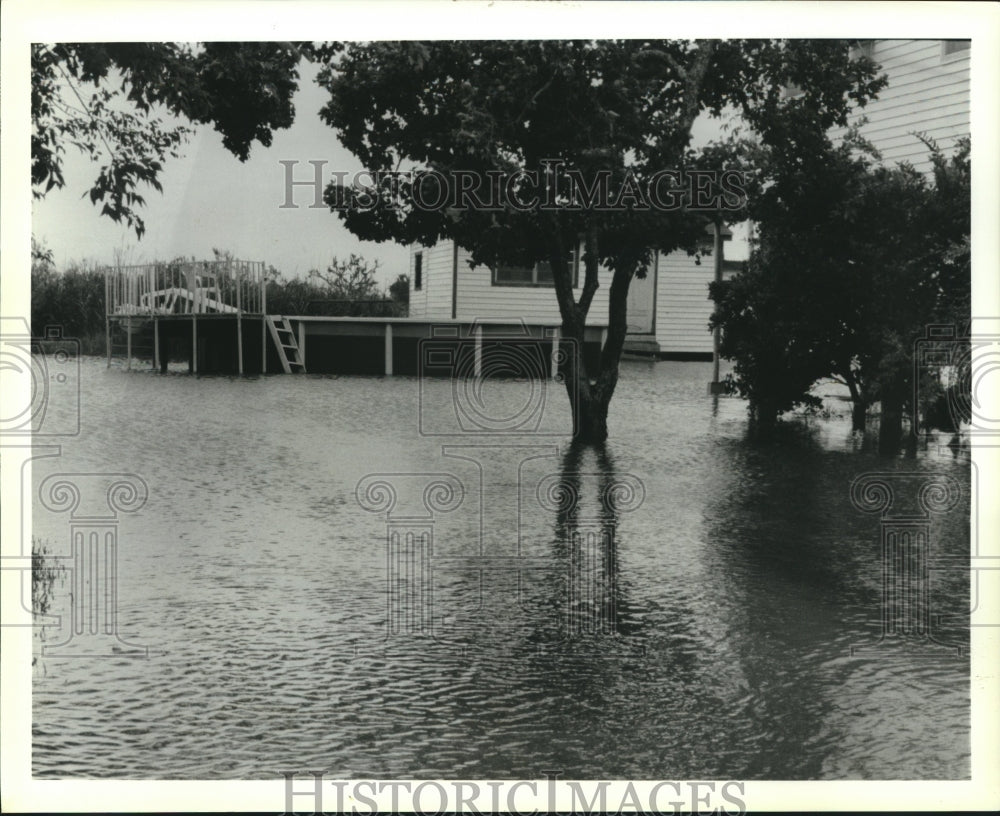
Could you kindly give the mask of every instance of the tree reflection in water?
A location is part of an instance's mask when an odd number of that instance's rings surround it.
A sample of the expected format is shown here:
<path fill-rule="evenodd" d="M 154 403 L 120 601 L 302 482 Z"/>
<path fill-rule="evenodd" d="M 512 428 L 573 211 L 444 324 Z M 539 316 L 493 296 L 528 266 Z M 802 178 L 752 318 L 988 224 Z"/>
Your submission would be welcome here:
<path fill-rule="evenodd" d="M 643 483 L 631 474 L 618 474 L 613 459 L 606 447 L 572 443 L 564 451 L 560 473 L 547 476 L 540 481 L 536 493 L 539 503 L 545 508 L 554 511 L 554 557 L 566 567 L 564 634 L 567 639 L 629 634 L 628 616 L 622 616 L 624 600 L 619 574 L 618 529 L 621 514 L 636 510 L 643 502 L 645 494 Z"/>

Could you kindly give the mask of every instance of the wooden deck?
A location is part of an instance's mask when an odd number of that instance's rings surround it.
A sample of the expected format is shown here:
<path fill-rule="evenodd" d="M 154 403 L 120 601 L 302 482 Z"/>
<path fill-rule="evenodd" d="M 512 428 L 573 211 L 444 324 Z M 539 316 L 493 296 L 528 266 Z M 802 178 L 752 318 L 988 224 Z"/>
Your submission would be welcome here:
<path fill-rule="evenodd" d="M 538 376 L 543 367 L 547 376 L 555 376 L 560 347 L 565 345 L 558 325 L 503 319 L 462 320 L 391 317 L 341 317 L 256 315 L 221 313 L 107 316 L 122 331 L 131 323 L 133 332 L 120 331 L 128 367 L 132 360 L 148 362 L 164 371 L 169 360 L 186 359 L 192 374 L 249 374 L 299 373 L 347 375 L 371 375 L 448 376 L 464 372 L 478 376 L 508 368 L 512 376 Z M 583 350 L 589 364 L 596 359 L 607 333 L 604 326 L 588 326 Z"/>

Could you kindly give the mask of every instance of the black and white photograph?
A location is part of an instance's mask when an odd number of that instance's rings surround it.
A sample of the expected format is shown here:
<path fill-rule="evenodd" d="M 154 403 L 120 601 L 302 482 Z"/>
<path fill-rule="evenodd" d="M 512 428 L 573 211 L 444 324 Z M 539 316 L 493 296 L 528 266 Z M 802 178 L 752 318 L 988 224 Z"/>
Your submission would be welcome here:
<path fill-rule="evenodd" d="M 998 807 L 1000 576 L 995 480 L 1000 466 L 1000 127 L 1000 8 L 979 3 L 561 2 L 12 2 L 2 4 L 2 273 L 0 279 L 3 811 L 112 811 L 740 813 L 762 810 L 992 810 Z"/>

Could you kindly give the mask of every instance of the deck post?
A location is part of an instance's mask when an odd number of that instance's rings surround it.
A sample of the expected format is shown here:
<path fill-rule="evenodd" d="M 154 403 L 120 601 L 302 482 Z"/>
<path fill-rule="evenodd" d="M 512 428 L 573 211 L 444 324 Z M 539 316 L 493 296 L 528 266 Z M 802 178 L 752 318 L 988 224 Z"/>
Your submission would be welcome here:
<path fill-rule="evenodd" d="M 557 378 L 558 374 L 558 363 L 560 339 L 560 328 L 556 327 L 552 335 L 551 368 L 551 377 L 553 380 Z"/>
<path fill-rule="evenodd" d="M 385 365 L 385 376 L 393 376 L 393 329 L 391 323 L 386 322 L 385 327 L 384 343 Z"/>
<path fill-rule="evenodd" d="M 126 370 L 131 370 L 132 348 L 132 323 L 131 316 L 128 316 L 126 324 L 127 344 L 127 357 Z"/>
<path fill-rule="evenodd" d="M 192 372 L 196 375 L 198 372 L 198 366 L 197 355 L 198 351 L 197 346 L 197 313 L 192 311 L 192 354 L 191 358 L 192 364 Z"/>
<path fill-rule="evenodd" d="M 298 339 L 299 355 L 302 365 L 304 371 L 306 367 L 306 354 L 305 350 L 306 344 L 306 335 L 305 322 L 301 320 L 298 323 Z"/>
<path fill-rule="evenodd" d="M 153 353 L 153 370 L 159 368 L 160 362 L 159 333 L 159 327 L 158 318 L 154 315 L 153 322 L 153 340 L 154 344 Z"/>
<path fill-rule="evenodd" d="M 474 360 L 474 375 L 477 379 L 481 377 L 482 359 L 482 324 L 477 324 L 475 331 Z"/>
<path fill-rule="evenodd" d="M 106 269 L 105 276 L 105 323 L 107 367 L 110 368 L 111 360 L 111 343 L 110 320 L 109 316 L 112 309 L 112 304 L 110 303 L 111 291 L 110 284 L 109 273 Z"/>
<path fill-rule="evenodd" d="M 237 351 L 238 375 L 242 376 L 244 372 L 243 354 L 242 313 L 241 286 L 241 281 L 239 271 L 239 267 L 237 266 L 235 277 L 236 278 L 237 336 Z"/>
<path fill-rule="evenodd" d="M 261 280 L 261 310 L 262 320 L 261 324 L 262 350 L 262 375 L 266 374 L 267 325 L 266 280 L 266 279 L 262 271 Z"/>

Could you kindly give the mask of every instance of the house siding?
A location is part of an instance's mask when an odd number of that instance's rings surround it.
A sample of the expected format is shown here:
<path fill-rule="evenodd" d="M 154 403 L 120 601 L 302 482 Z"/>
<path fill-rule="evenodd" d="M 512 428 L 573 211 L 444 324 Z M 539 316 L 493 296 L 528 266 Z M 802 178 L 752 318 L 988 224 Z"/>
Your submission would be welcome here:
<path fill-rule="evenodd" d="M 930 172 L 932 168 L 927 147 L 914 134 L 921 133 L 934 140 L 946 155 L 951 153 L 958 139 L 970 133 L 970 50 L 944 56 L 942 40 L 874 40 L 871 57 L 889 77 L 889 83 L 867 107 L 857 109 L 850 120 L 855 124 L 863 117 L 868 120 L 859 131 L 879 150 L 886 165 L 908 162 L 921 172 Z M 844 130 L 833 131 L 834 138 L 842 137 Z"/>
<path fill-rule="evenodd" d="M 683 251 L 657 257 L 655 336 L 662 353 L 711 354 L 713 337 L 706 327 L 713 306 L 708 297 L 708 282 L 713 279 L 714 262 L 711 257 L 703 257 L 700 265 Z M 458 253 L 458 295 L 456 315 L 459 319 L 492 318 L 522 319 L 529 323 L 560 323 L 561 319 L 554 291 L 549 287 L 494 286 L 488 267 L 469 267 L 469 252 L 460 249 Z M 453 243 L 445 241 L 433 247 L 415 247 L 411 250 L 410 275 L 413 281 L 415 252 L 424 252 L 422 290 L 410 292 L 410 316 L 424 318 L 451 318 Z M 599 270 L 600 284 L 588 314 L 587 325 L 607 325 L 608 299 L 612 273 L 602 266 Z M 574 292 L 579 297 L 579 285 Z"/>
<path fill-rule="evenodd" d="M 452 314 L 452 296 L 453 254 L 452 245 L 448 242 L 443 242 L 432 247 L 412 246 L 410 252 L 409 275 L 411 283 L 409 316 L 419 318 L 450 318 Z M 418 252 L 423 253 L 422 272 L 422 290 L 413 289 L 415 278 L 415 259 Z"/>
<path fill-rule="evenodd" d="M 485 266 L 469 267 L 470 254 L 465 250 L 460 249 L 458 255 L 458 288 L 457 317 L 464 319 L 483 318 L 520 318 L 529 323 L 561 323 L 561 317 L 553 287 L 509 286 L 493 285 L 491 270 Z M 603 325 L 607 324 L 608 304 L 608 292 L 611 280 L 611 272 L 601 267 L 599 271 L 599 287 L 595 295 L 586 321 L 588 325 Z M 583 270 L 581 265 L 579 276 L 579 285 L 575 290 L 575 296 L 579 298 L 583 280 Z"/>
<path fill-rule="evenodd" d="M 696 263 L 696 258 L 682 251 L 659 257 L 655 327 L 655 337 L 660 347 L 660 354 L 711 354 L 713 347 L 712 335 L 708 329 L 708 322 L 714 306 L 709 298 L 709 282 L 714 279 L 714 257 L 702 257 L 700 265 Z"/>

